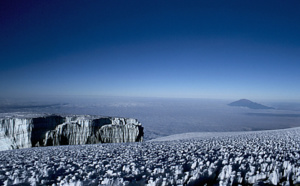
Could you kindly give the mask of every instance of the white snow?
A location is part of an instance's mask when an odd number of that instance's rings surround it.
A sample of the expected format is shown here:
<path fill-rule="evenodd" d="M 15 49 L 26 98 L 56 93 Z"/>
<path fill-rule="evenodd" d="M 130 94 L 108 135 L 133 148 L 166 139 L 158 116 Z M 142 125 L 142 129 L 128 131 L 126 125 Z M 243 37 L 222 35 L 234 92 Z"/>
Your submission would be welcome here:
<path fill-rule="evenodd" d="M 265 184 L 278 185 L 291 185 L 300 183 L 300 127 L 291 129 L 253 132 L 231 133 L 218 133 L 200 136 L 204 133 L 183 134 L 182 136 L 187 136 L 191 138 L 182 139 L 171 137 L 177 140 L 165 141 L 151 141 L 140 143 L 103 144 L 91 145 L 41 147 L 26 149 L 4 151 L 0 152 L 0 185 L 24 184 L 39 185 L 142 185 L 202 185 L 206 184 L 227 185 Z"/>

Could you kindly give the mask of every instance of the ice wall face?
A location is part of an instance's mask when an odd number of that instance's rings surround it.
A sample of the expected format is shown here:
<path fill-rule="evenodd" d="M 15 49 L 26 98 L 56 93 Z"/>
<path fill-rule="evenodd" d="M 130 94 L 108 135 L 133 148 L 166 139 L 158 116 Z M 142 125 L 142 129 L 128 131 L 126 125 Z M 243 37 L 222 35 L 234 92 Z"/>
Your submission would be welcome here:
<path fill-rule="evenodd" d="M 27 148 L 32 146 L 31 143 L 31 134 L 33 126 L 32 123 L 32 119 L 25 118 L 21 119 L 17 118 L 10 118 L 6 119 L 1 119 L 0 122 L 0 150 L 12 149 L 21 148 Z"/>
<path fill-rule="evenodd" d="M 107 143 L 137 142 L 141 142 L 143 135 L 143 129 L 140 123 L 136 119 L 118 118 L 107 118 L 91 119 L 87 119 L 83 117 L 73 118 L 75 117 L 66 117 L 66 122 L 57 126 L 54 130 L 48 131 L 45 135 L 43 146 L 70 145 L 84 144 Z"/>
<path fill-rule="evenodd" d="M 135 119 L 127 118 L 99 117 L 93 116 L 70 116 L 48 115 L 49 116 L 44 116 L 29 118 L 20 118 L 16 117 L 10 118 L 0 118 L 0 150 L 6 150 L 42 146 L 71 145 L 105 143 L 137 142 L 143 141 L 143 128 L 139 122 Z"/>

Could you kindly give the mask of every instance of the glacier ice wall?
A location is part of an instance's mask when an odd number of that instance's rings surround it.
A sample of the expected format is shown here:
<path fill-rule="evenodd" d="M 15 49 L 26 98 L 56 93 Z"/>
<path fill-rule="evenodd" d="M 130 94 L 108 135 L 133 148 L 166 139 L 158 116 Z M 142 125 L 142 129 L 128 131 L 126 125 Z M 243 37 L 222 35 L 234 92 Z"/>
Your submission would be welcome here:
<path fill-rule="evenodd" d="M 45 116 L 29 117 L 20 117 L 16 116 L 12 117 L 0 118 L 0 150 L 4 150 L 26 148 L 41 146 L 73 145 L 87 144 L 104 143 L 140 142 L 143 140 L 143 128 L 140 122 L 135 119 L 129 118 L 105 117 L 89 116 L 90 115 L 81 116 L 75 115 L 71 116 L 49 115 L 43 115 Z"/>

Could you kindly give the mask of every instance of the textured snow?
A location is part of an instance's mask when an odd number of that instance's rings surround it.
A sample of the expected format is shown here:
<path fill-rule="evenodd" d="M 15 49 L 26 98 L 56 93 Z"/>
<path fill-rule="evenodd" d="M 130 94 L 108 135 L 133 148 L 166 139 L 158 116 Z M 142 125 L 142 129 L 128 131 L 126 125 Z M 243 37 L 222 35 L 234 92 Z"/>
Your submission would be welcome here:
<path fill-rule="evenodd" d="M 186 138 L 179 140 L 178 136 L 172 138 L 177 140 L 135 143 L 102 144 L 69 146 L 37 147 L 37 148 L 4 151 L 0 152 L 0 185 L 24 184 L 37 185 L 202 185 L 206 184 L 211 185 L 249 185 L 291 185 L 300 184 L 300 127 L 291 129 L 253 132 L 231 133 L 209 133 L 205 136 L 201 133 L 185 134 Z"/>
<path fill-rule="evenodd" d="M 196 132 L 177 134 L 171 135 L 163 137 L 161 137 L 150 140 L 148 140 L 153 142 L 158 141 L 172 141 L 176 140 L 193 139 L 203 139 L 205 138 L 218 136 L 219 137 L 224 136 L 228 136 L 243 135 L 243 134 L 247 135 L 251 135 L 251 134 L 255 135 L 263 133 L 269 133 L 273 131 L 275 132 L 279 131 L 292 130 L 290 129 L 282 129 L 278 130 L 272 130 L 254 131 L 249 131 L 231 132 Z"/>

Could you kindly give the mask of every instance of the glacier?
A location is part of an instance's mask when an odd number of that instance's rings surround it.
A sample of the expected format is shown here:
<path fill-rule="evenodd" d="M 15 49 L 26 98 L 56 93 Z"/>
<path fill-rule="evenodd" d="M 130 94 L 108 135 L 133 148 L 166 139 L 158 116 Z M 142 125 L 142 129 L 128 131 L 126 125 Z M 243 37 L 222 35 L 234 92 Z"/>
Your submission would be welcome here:
<path fill-rule="evenodd" d="M 44 146 L 71 145 L 93 144 L 98 143 L 111 143 L 134 142 L 142 142 L 143 138 L 143 128 L 141 124 L 137 119 L 116 117 L 106 117 L 86 115 L 69 115 L 65 116 L 61 115 L 56 115 L 44 114 L 42 115 L 35 114 L 23 116 L 21 115 L 7 115 L 4 117 L 0 118 L 0 150 L 5 150 L 26 148 Z"/>

